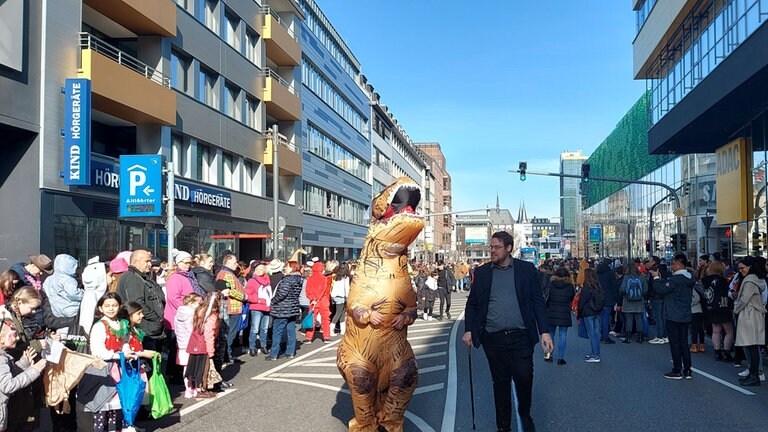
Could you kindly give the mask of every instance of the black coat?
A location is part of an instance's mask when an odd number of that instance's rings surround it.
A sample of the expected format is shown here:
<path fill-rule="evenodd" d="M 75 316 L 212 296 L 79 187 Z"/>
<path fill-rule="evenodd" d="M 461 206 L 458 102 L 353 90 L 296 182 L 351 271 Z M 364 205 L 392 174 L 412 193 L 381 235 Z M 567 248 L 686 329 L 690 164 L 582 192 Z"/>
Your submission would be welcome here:
<path fill-rule="evenodd" d="M 619 300 L 619 286 L 616 280 L 615 274 L 607 263 L 600 263 L 596 269 L 596 275 L 599 283 L 604 292 L 605 298 L 605 306 L 615 306 Z"/>
<path fill-rule="evenodd" d="M 571 303 L 575 295 L 575 290 L 571 282 L 570 277 L 566 278 L 560 278 L 556 276 L 552 276 L 549 285 L 549 298 L 547 302 L 547 314 L 549 326 L 553 326 L 568 327 L 572 326 L 572 320 Z"/>
<path fill-rule="evenodd" d="M 303 277 L 298 274 L 288 274 L 278 283 L 273 296 L 270 311 L 270 315 L 274 318 L 291 318 L 300 315 L 299 299 L 304 281 Z"/>
<path fill-rule="evenodd" d="M 130 301 L 135 301 L 141 305 L 144 316 L 140 326 L 150 338 L 164 338 L 163 317 L 165 304 L 165 300 L 162 296 L 162 291 L 155 281 L 151 279 L 150 275 L 139 272 L 135 267 L 130 266 L 120 279 L 116 291 L 120 296 L 124 303 Z"/>
<path fill-rule="evenodd" d="M 593 287 L 591 285 L 585 284 L 582 288 L 578 305 L 578 312 L 579 318 L 600 315 L 602 308 L 599 310 L 595 310 L 592 306 L 591 300 L 595 293 L 599 288 Z"/>
<path fill-rule="evenodd" d="M 538 272 L 532 263 L 513 258 L 511 263 L 514 267 L 515 288 L 519 306 L 531 345 L 537 344 L 540 333 L 549 333 L 546 308 L 538 276 Z M 479 349 L 485 332 L 485 323 L 488 311 L 489 301 L 492 279 L 492 263 L 486 263 L 476 269 L 474 278 L 465 308 L 465 331 L 471 332 L 473 345 Z"/>

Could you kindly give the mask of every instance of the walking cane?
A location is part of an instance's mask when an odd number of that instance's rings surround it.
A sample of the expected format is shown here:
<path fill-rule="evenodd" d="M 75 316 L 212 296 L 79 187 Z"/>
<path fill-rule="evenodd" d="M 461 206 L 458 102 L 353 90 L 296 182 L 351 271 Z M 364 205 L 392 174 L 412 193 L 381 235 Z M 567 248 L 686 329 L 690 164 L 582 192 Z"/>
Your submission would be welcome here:
<path fill-rule="evenodd" d="M 474 397 L 473 386 L 472 369 L 471 352 L 472 346 L 468 346 L 468 355 L 469 373 L 470 393 L 471 401 L 472 423 L 472 429 L 475 430 L 475 416 Z"/>

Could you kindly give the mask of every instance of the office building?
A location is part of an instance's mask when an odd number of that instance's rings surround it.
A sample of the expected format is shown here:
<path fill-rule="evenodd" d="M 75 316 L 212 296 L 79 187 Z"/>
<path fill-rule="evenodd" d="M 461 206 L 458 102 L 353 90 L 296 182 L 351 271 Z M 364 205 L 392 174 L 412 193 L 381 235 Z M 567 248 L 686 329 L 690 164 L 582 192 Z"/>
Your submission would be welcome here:
<path fill-rule="evenodd" d="M 421 142 L 414 144 L 422 153 L 432 177 L 430 180 L 434 180 L 434 184 L 430 184 L 429 190 L 435 195 L 426 194 L 431 201 L 432 213 L 452 213 L 452 205 L 451 178 L 447 170 L 446 160 L 439 143 L 435 142 Z M 451 251 L 455 250 L 453 215 L 449 214 L 444 214 L 428 218 L 426 226 L 427 235 L 431 234 L 432 241 L 427 243 L 427 249 L 430 250 L 436 260 L 444 260 L 450 257 Z"/>
<path fill-rule="evenodd" d="M 110 0 L 8 1 L 0 5 L 0 20 L 19 36 L 10 52 L 1 59 L 0 87 L 8 102 L 0 110 L 0 129 L 5 140 L 0 198 L 15 203 L 0 210 L 5 223 L 0 233 L 8 263 L 24 260 L 29 253 L 70 253 L 82 262 L 97 254 L 105 261 L 118 251 L 142 246 L 165 258 L 168 240 L 163 217 L 126 218 L 119 215 L 119 156 L 137 154 L 161 155 L 174 166 L 176 215 L 183 226 L 176 237 L 177 248 L 216 255 L 229 248 L 245 259 L 271 257 L 268 222 L 272 212 L 272 182 L 279 182 L 279 215 L 286 221 L 279 255 L 286 256 L 300 243 L 302 220 L 299 208 L 302 170 L 299 85 L 301 49 L 298 39 L 304 14 L 294 0 L 273 0 L 268 3 L 218 0 Z M 279 172 L 274 176 L 272 140 L 266 132 L 277 124 Z M 90 148 L 67 146 L 61 132 L 71 139 L 90 133 Z M 64 86 L 70 91 L 68 100 L 60 90 Z M 67 81 L 72 78 L 87 79 L 81 82 Z"/>
<path fill-rule="evenodd" d="M 579 251 L 575 248 L 571 251 L 570 246 L 578 244 L 575 240 L 577 237 L 580 224 L 579 220 L 581 212 L 581 201 L 580 180 L 577 178 L 568 178 L 560 177 L 560 219 L 561 225 L 560 229 L 565 245 L 569 246 L 566 254 L 571 253 L 579 256 Z M 575 152 L 569 151 L 565 151 L 560 154 L 560 174 L 577 175 L 581 175 L 581 168 L 587 157 L 580 150 Z"/>

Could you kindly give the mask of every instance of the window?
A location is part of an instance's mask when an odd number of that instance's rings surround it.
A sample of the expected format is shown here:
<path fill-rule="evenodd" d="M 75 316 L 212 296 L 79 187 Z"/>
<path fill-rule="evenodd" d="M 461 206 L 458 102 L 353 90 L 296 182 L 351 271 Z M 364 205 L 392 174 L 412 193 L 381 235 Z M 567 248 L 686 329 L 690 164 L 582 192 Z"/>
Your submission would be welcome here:
<path fill-rule="evenodd" d="M 364 205 L 332 193 L 307 183 L 304 183 L 304 211 L 306 212 L 328 217 L 338 220 L 362 225 L 364 216 L 366 209 Z"/>
<path fill-rule="evenodd" d="M 241 53 L 241 42 L 239 33 L 238 28 L 240 21 L 239 17 L 233 16 L 228 13 L 224 16 L 226 17 L 225 34 L 224 36 L 227 43 L 237 51 Z"/>
<path fill-rule="evenodd" d="M 254 64 L 259 67 L 261 67 L 261 60 L 259 45 L 258 47 L 259 38 L 258 34 L 249 30 L 246 33 L 246 51 L 245 56 Z"/>
<path fill-rule="evenodd" d="M 212 31 L 218 35 L 219 33 L 219 20 L 217 16 L 217 10 L 218 0 L 205 0 L 204 18 L 204 22 L 207 27 Z"/>
<path fill-rule="evenodd" d="M 242 110 L 238 98 L 240 91 L 240 89 L 230 84 L 225 84 L 225 91 L 224 110 L 225 114 L 229 116 L 238 121 L 242 121 Z"/>
<path fill-rule="evenodd" d="M 306 147 L 309 151 L 355 176 L 367 182 L 368 178 L 369 165 L 350 152 L 340 144 L 319 130 L 313 124 L 307 123 L 307 139 Z"/>
<path fill-rule="evenodd" d="M 200 73 L 200 101 L 215 109 L 219 108 L 217 93 L 216 89 L 217 77 L 214 73 L 201 68 Z"/>
<path fill-rule="evenodd" d="M 212 171 L 212 164 L 211 149 L 208 145 L 198 144 L 197 149 L 196 163 L 197 171 L 197 180 L 206 182 L 210 182 Z"/>
<path fill-rule="evenodd" d="M 179 176 L 188 176 L 187 167 L 188 152 L 189 148 L 188 144 L 185 144 L 183 136 L 176 134 L 172 134 L 172 160 L 174 164 L 174 173 Z"/>
<path fill-rule="evenodd" d="M 173 88 L 184 93 L 188 93 L 191 89 L 189 82 L 190 60 L 186 57 L 176 51 L 172 51 L 171 56 L 171 84 Z"/>
<path fill-rule="evenodd" d="M 366 131 L 367 119 L 362 116 L 318 71 L 306 59 L 302 59 L 302 83 L 321 99 L 362 135 L 366 135 Z"/>
<path fill-rule="evenodd" d="M 350 78 L 354 79 L 359 72 L 350 59 L 345 51 L 334 37 L 328 29 L 329 24 L 324 16 L 318 17 L 314 10 L 309 10 L 304 2 L 299 2 L 305 14 L 305 23 L 311 32 L 316 36 L 319 41 L 331 54 L 337 61 L 339 65 Z"/>
<path fill-rule="evenodd" d="M 235 168 L 233 155 L 229 153 L 222 153 L 222 175 L 220 176 L 218 184 L 225 187 L 229 188 L 233 188 L 233 177 L 235 173 Z"/>
<path fill-rule="evenodd" d="M 243 178 L 242 183 L 242 192 L 248 193 L 256 195 L 260 195 L 260 191 L 257 189 L 258 179 L 258 170 L 259 166 L 258 162 L 248 160 L 244 160 L 243 164 L 242 175 Z"/>
<path fill-rule="evenodd" d="M 259 131 L 262 131 L 263 126 L 261 120 L 261 116 L 259 112 L 259 107 L 260 101 L 255 98 L 250 96 L 246 96 L 246 124 L 250 127 Z"/>
<path fill-rule="evenodd" d="M 320 215 L 324 215 L 326 211 L 326 192 L 319 188 L 304 182 L 304 212 L 311 213 Z"/>

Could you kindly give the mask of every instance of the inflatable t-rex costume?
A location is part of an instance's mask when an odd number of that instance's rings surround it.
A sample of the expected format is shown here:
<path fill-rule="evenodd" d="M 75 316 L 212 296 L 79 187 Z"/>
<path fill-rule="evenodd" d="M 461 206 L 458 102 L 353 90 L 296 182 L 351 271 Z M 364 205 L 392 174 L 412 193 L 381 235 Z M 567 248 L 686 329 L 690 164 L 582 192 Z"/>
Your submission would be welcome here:
<path fill-rule="evenodd" d="M 414 213 L 420 201 L 420 189 L 416 183 L 405 177 L 400 177 L 373 199 L 371 210 L 371 222 L 351 285 L 347 303 L 346 331 L 338 349 L 337 365 L 351 392 L 355 416 L 349 423 L 349 431 L 376 432 L 382 428 L 390 432 L 402 431 L 405 410 L 417 385 L 418 371 L 412 348 L 407 340 L 407 326 L 413 323 L 417 315 L 416 297 L 408 271 L 407 247 L 414 241 L 424 227 L 424 221 Z"/>

